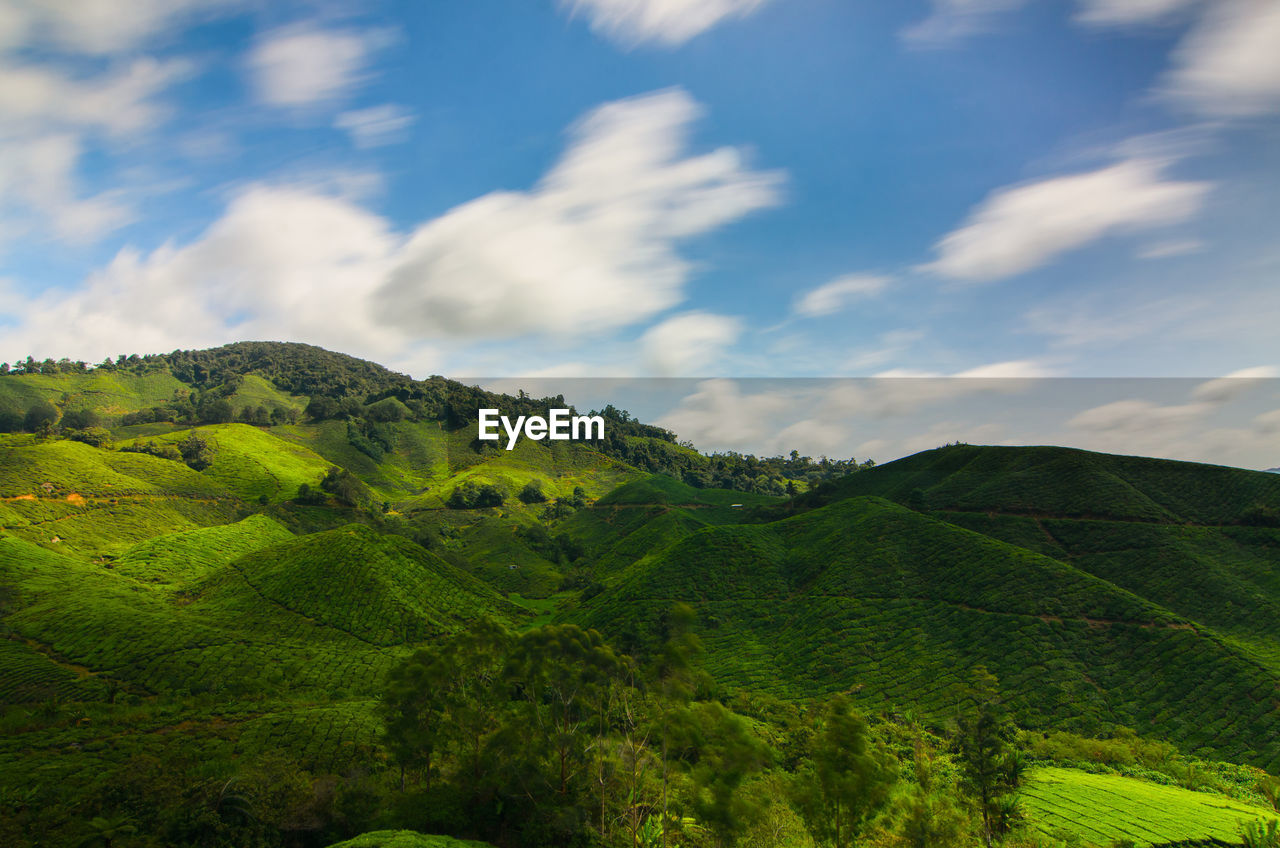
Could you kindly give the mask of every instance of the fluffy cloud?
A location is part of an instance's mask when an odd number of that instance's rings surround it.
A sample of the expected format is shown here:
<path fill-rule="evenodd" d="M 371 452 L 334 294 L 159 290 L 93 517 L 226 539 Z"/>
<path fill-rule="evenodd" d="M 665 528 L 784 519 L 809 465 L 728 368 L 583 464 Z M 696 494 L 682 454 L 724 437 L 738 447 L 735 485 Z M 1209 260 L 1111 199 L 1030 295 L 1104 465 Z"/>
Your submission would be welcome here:
<path fill-rule="evenodd" d="M 367 108 L 343 112 L 334 121 L 335 128 L 347 131 L 358 148 L 371 148 L 393 143 L 403 140 L 405 132 L 415 119 L 412 113 L 403 107 L 395 104 L 384 104 Z"/>
<path fill-rule="evenodd" d="M 1207 4 L 1203 19 L 1174 52 L 1174 65 L 1163 81 L 1164 92 L 1198 113 L 1213 117 L 1240 117 L 1273 111 L 1280 103 L 1280 52 L 1275 48 L 1280 42 L 1280 4 L 1270 0 L 1217 0 Z"/>
<path fill-rule="evenodd" d="M 1092 172 L 1052 178 L 995 191 L 977 206 L 961 227 L 945 236 L 934 247 L 938 259 L 922 267 L 936 274 L 966 281 L 987 281 L 1015 275 L 1044 265 L 1060 254 L 1111 234 L 1144 230 L 1186 221 L 1198 210 L 1210 185 L 1202 182 L 1176 181 L 1164 178 L 1162 162 L 1136 159 L 1124 161 Z"/>
<path fill-rule="evenodd" d="M 293 25 L 264 34 L 249 53 L 247 63 L 260 100 L 273 106 L 302 107 L 337 98 L 347 93 L 365 79 L 370 55 L 386 42 L 386 33 L 345 30 L 329 30 L 309 25 Z"/>
<path fill-rule="evenodd" d="M 514 338 L 535 335 L 549 341 L 640 323 L 681 300 L 690 268 L 675 252 L 678 243 L 777 201 L 781 174 L 749 171 L 733 148 L 690 157 L 684 151 L 686 131 L 698 108 L 683 92 L 670 91 L 602 106 L 576 127 L 567 153 L 531 192 L 490 194 L 457 208 L 404 236 L 350 193 L 350 174 L 321 187 L 252 185 L 240 193 L 203 235 L 185 246 L 166 245 L 146 255 L 128 249 L 78 289 L 55 291 L 7 309 L 22 319 L 5 333 L 10 355 L 46 353 L 93 359 L 118 352 L 123 343 L 133 350 L 162 350 L 253 338 L 297 339 L 394 362 L 441 336 Z M 738 336 L 736 319 L 690 312 L 653 327 L 640 343 L 652 364 L 668 372 L 701 367 Z"/>
<path fill-rule="evenodd" d="M 778 202 L 781 173 L 751 171 L 738 150 L 726 147 L 700 156 L 685 153 L 687 130 L 700 109 L 681 89 L 602 105 L 572 130 L 570 146 L 552 170 L 529 192 L 495 192 L 458 207 L 415 231 L 387 285 L 378 293 L 379 316 L 408 333 L 500 338 L 535 333 L 583 336 L 639 322 L 679 302 L 690 268 L 677 252 L 678 243 Z"/>
<path fill-rule="evenodd" d="M 741 331 L 741 322 L 735 318 L 701 312 L 688 312 L 668 319 L 647 330 L 640 339 L 645 359 L 653 373 L 662 376 L 686 376 L 699 373 L 713 364 L 727 347 L 736 341 Z"/>
<path fill-rule="evenodd" d="M 650 42 L 669 47 L 678 46 L 727 19 L 746 17 L 758 9 L 767 0 L 561 0 L 561 5 L 570 9 L 572 15 L 585 14 L 590 20 L 592 29 L 627 46 Z"/>
<path fill-rule="evenodd" d="M 796 300 L 793 311 L 798 315 L 806 317 L 816 317 L 837 312 L 843 309 L 852 301 L 863 298 L 873 297 L 881 293 L 892 281 L 891 277 L 864 274 L 848 274 L 807 292 Z"/>
<path fill-rule="evenodd" d="M 184 247 L 165 246 L 144 257 L 131 249 L 121 252 L 109 266 L 91 276 L 77 292 L 49 291 L 20 310 L 26 321 L 5 339 L 19 350 L 70 351 L 89 359 L 130 351 L 149 351 L 218 344 L 237 339 L 299 339 L 368 355 L 386 355 L 404 341 L 375 324 L 362 299 L 385 274 L 398 241 L 381 219 L 348 202 L 292 189 L 256 187 L 239 196 L 199 240 Z"/>

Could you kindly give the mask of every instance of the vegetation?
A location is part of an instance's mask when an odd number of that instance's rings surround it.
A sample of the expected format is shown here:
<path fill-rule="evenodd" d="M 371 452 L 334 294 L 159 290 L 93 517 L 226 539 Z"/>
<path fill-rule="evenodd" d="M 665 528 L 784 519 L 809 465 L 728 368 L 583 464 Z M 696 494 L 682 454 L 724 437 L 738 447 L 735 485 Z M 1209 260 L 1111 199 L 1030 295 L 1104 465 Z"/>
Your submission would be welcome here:
<path fill-rule="evenodd" d="M 440 378 L 418 381 L 314 347 L 263 343 L 87 364 L 28 361 L 0 376 L 0 818 L 0 844 L 305 848 L 333 845 L 872 846 L 1271 844 L 1280 766 L 1275 690 L 1280 680 L 1280 532 L 1277 475 L 1057 449 L 951 446 L 881 466 L 800 457 L 705 456 L 610 406 L 604 446 L 523 441 L 511 452 L 476 443 L 470 423 L 480 404 L 536 415 L 564 398 L 499 397 Z"/>

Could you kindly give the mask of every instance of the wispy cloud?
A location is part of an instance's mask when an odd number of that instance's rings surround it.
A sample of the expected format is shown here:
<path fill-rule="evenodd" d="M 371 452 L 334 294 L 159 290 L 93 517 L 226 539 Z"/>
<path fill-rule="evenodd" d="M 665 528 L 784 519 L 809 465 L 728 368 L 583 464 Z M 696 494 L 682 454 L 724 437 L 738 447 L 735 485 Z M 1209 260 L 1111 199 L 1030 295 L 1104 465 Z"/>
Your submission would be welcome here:
<path fill-rule="evenodd" d="M 560 0 L 562 6 L 574 15 L 583 14 L 590 20 L 592 29 L 629 48 L 645 42 L 674 48 L 726 20 L 746 17 L 763 5 L 767 0 Z"/>
<path fill-rule="evenodd" d="M 356 147 L 361 148 L 377 147 L 402 141 L 406 137 L 408 128 L 414 123 L 415 118 L 412 112 L 404 107 L 394 104 L 383 104 L 375 106 L 341 113 L 334 121 L 334 126 L 349 133 Z"/>
<path fill-rule="evenodd" d="M 782 173 L 751 170 L 733 147 L 696 155 L 686 152 L 688 128 L 700 109 L 683 91 L 673 90 L 603 105 L 574 127 L 565 154 L 531 191 L 488 194 L 424 223 L 407 235 L 363 206 L 348 173 L 301 185 L 250 184 L 236 194 L 221 217 L 188 245 L 168 245 L 146 254 L 128 248 L 81 286 L 22 300 L 5 338 L 11 355 L 44 352 L 94 359 L 117 352 L 124 339 L 133 350 L 159 350 L 221 343 L 239 338 L 291 338 L 378 358 L 398 360 L 434 339 L 513 339 L 534 336 L 551 343 L 643 323 L 682 300 L 692 268 L 677 252 L 680 243 L 780 201 Z M 696 311 L 672 317 L 645 334 L 639 347 L 652 366 L 668 372 L 707 365 L 740 331 L 736 319 Z M 367 182 L 355 174 L 357 190 Z"/>
<path fill-rule="evenodd" d="M 921 268 L 947 278 L 977 282 L 995 280 L 1019 274 L 1047 264 L 1059 255 L 1112 234 L 1146 230 L 1183 222 L 1196 213 L 1211 185 L 1204 182 L 1178 181 L 1164 177 L 1165 162 L 1131 159 L 1090 172 L 1061 176 L 996 190 L 972 210 L 965 222 L 934 245 L 937 258 Z"/>
<path fill-rule="evenodd" d="M 860 299 L 874 297 L 882 293 L 892 281 L 892 277 L 870 274 L 848 274 L 840 277 L 805 293 L 797 299 L 793 309 L 795 314 L 805 317 L 817 317 L 834 313 L 844 309 L 853 302 Z"/>
<path fill-rule="evenodd" d="M 413 235 L 388 283 L 378 293 L 379 314 L 387 323 L 414 334 L 503 338 L 535 332 L 579 337 L 637 323 L 679 302 L 692 267 L 676 251 L 680 243 L 780 201 L 781 172 L 750 170 L 740 150 L 725 147 L 699 156 L 686 153 L 688 130 L 701 109 L 684 91 L 676 89 L 608 104 L 593 111 L 573 128 L 569 148 L 532 191 L 493 193 L 464 204 L 419 228 Z"/>
<path fill-rule="evenodd" d="M 1025 4 L 1026 0 L 933 0 L 930 14 L 924 19 L 905 29 L 901 34 L 906 42 L 915 46 L 934 47 L 945 45 L 990 29 L 1003 14 L 1019 9 Z"/>
<path fill-rule="evenodd" d="M 1202 115 L 1221 118 L 1236 118 L 1273 112 L 1280 104 L 1280 38 L 1280 4 L 1269 0 L 1215 0 L 1206 4 L 1203 18 L 1174 52 L 1173 66 L 1161 83 L 1162 92 L 1176 102 Z"/>

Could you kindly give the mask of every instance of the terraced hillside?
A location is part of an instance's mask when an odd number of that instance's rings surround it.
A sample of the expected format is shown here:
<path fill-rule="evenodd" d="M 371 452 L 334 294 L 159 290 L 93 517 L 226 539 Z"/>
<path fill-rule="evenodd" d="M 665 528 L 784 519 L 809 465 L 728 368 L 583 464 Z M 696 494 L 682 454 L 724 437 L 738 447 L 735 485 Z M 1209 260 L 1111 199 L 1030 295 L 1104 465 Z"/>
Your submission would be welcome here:
<path fill-rule="evenodd" d="M 520 631 L 550 619 L 593 626 L 642 660 L 666 635 L 673 603 L 692 603 L 720 696 L 739 704 L 778 695 L 796 715 L 808 699 L 847 691 L 867 712 L 911 716 L 939 734 L 969 701 L 971 673 L 979 664 L 993 671 L 1022 726 L 1103 735 L 1127 726 L 1198 756 L 1280 769 L 1280 476 L 1051 448 L 949 447 L 821 483 L 828 471 L 794 460 L 704 456 L 614 411 L 621 436 L 606 446 L 523 441 L 511 452 L 476 443 L 467 410 L 493 396 L 436 377 L 422 382 L 307 346 L 245 345 L 120 363 L 116 368 L 0 376 L 0 414 L 52 404 L 33 432 L 0 434 L 0 814 L 0 841 L 37 824 L 39 844 L 75 845 L 84 837 L 76 810 L 131 809 L 181 771 L 181 791 L 166 810 L 230 792 L 228 779 L 247 770 L 260 785 L 294 787 L 296 806 L 276 817 L 299 825 L 294 844 L 323 845 L 305 823 L 324 798 L 347 816 L 369 797 L 400 798 L 383 740 L 378 697 L 391 665 L 484 616 Z M 1265 815 L 1259 807 L 1142 781 L 1041 767 L 1023 798 L 1042 832 L 1073 828 L 1088 841 L 1233 838 L 1231 815 Z M 788 721 L 752 715 L 752 728 L 782 746 Z M 368 833 L 372 840 L 444 840 L 403 833 Z M 1194 826 L 1146 814 L 1163 804 Z M 484 504 L 460 502 L 457 493 L 484 491 Z M 788 479 L 803 494 L 788 501 L 779 494 Z M 722 478 L 746 490 L 710 488 Z"/>
<path fill-rule="evenodd" d="M 1059 832 L 1074 833 L 1088 844 L 1109 845 L 1126 839 L 1141 847 L 1220 839 L 1221 844 L 1237 844 L 1242 823 L 1274 816 L 1274 811 L 1256 804 L 1228 799 L 1221 796 L 1109 774 L 1094 774 L 1074 769 L 1046 767 L 1032 770 L 1023 802 L 1038 831 L 1046 836 Z"/>
<path fill-rule="evenodd" d="M 636 562 L 615 585 L 567 615 L 626 641 L 644 643 L 660 630 L 663 613 L 676 600 L 695 603 L 717 675 L 735 685 L 794 698 L 848 690 L 870 707 L 911 707 L 943 720 L 958 708 L 970 668 L 984 664 L 999 676 L 1021 721 L 1032 727 L 1066 727 L 1090 733 L 1125 724 L 1206 754 L 1275 768 L 1280 762 L 1276 653 L 1280 530 L 1240 525 L 1186 527 L 1175 507 L 1204 519 L 1237 517 L 1257 504 L 1272 505 L 1280 492 L 1269 475 L 1209 467 L 1198 485 L 1199 466 L 1040 449 L 1026 451 L 959 447 L 931 452 L 857 474 L 796 501 L 793 516 L 761 524 L 703 529 Z M 1093 487 L 1097 505 L 1087 513 L 1127 515 L 1126 520 L 1077 519 L 1055 513 L 1072 509 L 1071 485 Z M 920 505 L 920 491 L 933 511 L 925 514 L 870 493 L 881 493 Z M 1217 495 L 1214 484 L 1241 489 Z"/>

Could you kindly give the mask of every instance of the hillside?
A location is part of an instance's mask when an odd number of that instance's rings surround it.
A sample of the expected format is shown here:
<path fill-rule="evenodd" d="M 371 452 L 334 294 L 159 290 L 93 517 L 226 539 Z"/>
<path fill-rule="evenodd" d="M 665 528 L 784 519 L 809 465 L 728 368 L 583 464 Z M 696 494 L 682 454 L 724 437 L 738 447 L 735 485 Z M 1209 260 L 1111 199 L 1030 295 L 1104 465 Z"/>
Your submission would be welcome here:
<path fill-rule="evenodd" d="M 1262 473 L 1053 449 L 972 448 L 961 446 L 916 455 L 826 485 L 775 512 L 792 516 L 755 525 L 702 529 L 638 561 L 621 581 L 566 615 L 631 643 L 651 639 L 672 601 L 694 602 L 717 676 L 736 685 L 794 698 L 850 690 L 870 707 L 910 706 L 943 720 L 956 706 L 968 669 L 985 664 L 1012 693 L 1015 710 L 1027 725 L 1101 732 L 1118 725 L 1132 726 L 1204 753 L 1275 767 L 1280 765 L 1280 733 L 1273 694 L 1278 686 L 1280 530 L 1235 524 L 1187 526 L 1188 518 L 1234 520 L 1252 507 L 1280 504 L 1280 488 Z M 914 502 L 920 513 L 884 498 Z"/>
<path fill-rule="evenodd" d="M 379 827 L 438 832 L 431 819 L 356 815 L 364 797 L 401 811 L 381 710 L 389 671 L 419 650 L 441 645 L 482 619 L 523 634 L 548 621 L 592 627 L 643 667 L 670 634 L 673 604 L 690 603 L 713 683 L 702 696 L 744 712 L 746 726 L 792 761 L 805 756 L 809 719 L 831 695 L 845 693 L 886 727 L 904 764 L 922 732 L 944 745 L 980 666 L 994 673 L 1014 718 L 1026 729 L 1126 738 L 1130 728 L 1168 749 L 1159 774 L 1092 775 L 1042 762 L 1024 797 L 1041 834 L 1077 824 L 1082 838 L 1119 838 L 1141 812 L 1115 799 L 1127 792 L 1184 808 L 1199 822 L 1189 830 L 1148 817 L 1144 840 L 1230 836 L 1222 785 L 1183 795 L 1159 782 L 1195 757 L 1280 770 L 1280 478 L 1260 472 L 1053 448 L 950 446 L 879 466 L 700 453 L 610 407 L 619 438 L 604 445 L 523 441 L 511 452 L 476 443 L 469 421 L 480 402 L 532 410 L 564 399 L 502 398 L 437 377 L 418 382 L 375 365 L 303 345 L 250 344 L 118 361 L 98 368 L 37 364 L 0 377 L 0 407 L 12 432 L 0 434 L 0 775 L 0 841 L 30 831 L 41 845 L 77 845 L 83 837 L 82 810 L 128 809 L 140 822 L 185 807 L 175 795 L 153 809 L 119 797 L 160 797 L 172 783 L 212 804 L 243 779 L 259 799 L 293 793 L 271 813 L 289 845 L 329 845 L 310 824 L 324 807 L 328 831 L 372 839 L 444 840 Z M 1256 813 L 1261 799 L 1247 769 L 1228 801 Z M 1081 817 L 1081 798 L 1101 800 Z"/>

